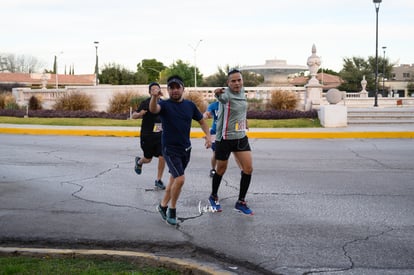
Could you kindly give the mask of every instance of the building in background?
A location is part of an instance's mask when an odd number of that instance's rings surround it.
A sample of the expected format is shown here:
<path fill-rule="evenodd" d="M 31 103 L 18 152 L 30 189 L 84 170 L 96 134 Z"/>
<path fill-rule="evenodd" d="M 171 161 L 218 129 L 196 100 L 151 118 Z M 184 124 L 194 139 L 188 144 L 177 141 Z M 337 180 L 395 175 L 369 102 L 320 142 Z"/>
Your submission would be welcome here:
<path fill-rule="evenodd" d="M 40 73 L 4 73 L 0 73 L 0 85 L 3 89 L 1 90 L 7 90 L 11 91 L 13 87 L 14 88 L 19 87 L 23 87 L 35 89 L 46 88 L 50 88 L 54 89 L 58 87 L 75 86 L 94 86 L 96 81 L 95 74 L 73 75 L 62 74 Z"/>

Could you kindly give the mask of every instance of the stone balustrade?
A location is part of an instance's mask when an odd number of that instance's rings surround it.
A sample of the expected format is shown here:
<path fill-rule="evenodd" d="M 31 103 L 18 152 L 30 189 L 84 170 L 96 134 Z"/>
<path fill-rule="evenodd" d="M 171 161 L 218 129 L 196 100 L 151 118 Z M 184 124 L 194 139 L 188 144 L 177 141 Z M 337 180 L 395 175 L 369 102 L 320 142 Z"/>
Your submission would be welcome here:
<path fill-rule="evenodd" d="M 125 93 L 130 92 L 137 96 L 148 96 L 148 85 L 121 85 L 117 86 L 111 85 L 100 85 L 98 86 L 69 86 L 63 89 L 43 89 L 13 88 L 13 94 L 19 106 L 27 106 L 29 99 L 33 96 L 38 97 L 41 101 L 44 109 L 52 109 L 56 99 L 64 94 L 72 92 L 81 92 L 91 96 L 93 99 L 96 111 L 106 111 L 113 96 L 118 93 Z M 306 101 L 307 91 L 307 87 L 245 87 L 247 98 L 252 99 L 262 100 L 265 105 L 271 98 L 272 91 L 280 90 L 293 91 L 298 94 L 299 102 L 298 109 L 304 110 Z M 343 104 L 349 107 L 372 107 L 374 103 L 374 97 L 361 97 L 361 93 L 346 93 L 346 97 L 337 104 Z M 389 97 L 378 97 L 378 103 L 380 107 L 393 107 L 397 106 L 397 100 L 401 100 L 399 106 L 414 106 L 414 97 L 397 98 Z M 198 88 L 187 87 L 185 92 L 199 92 L 203 93 L 206 100 L 210 101 L 214 100 L 214 92 L 215 87 L 196 87 Z M 321 93 L 320 101 L 317 106 L 313 106 L 312 109 L 317 109 L 321 105 L 329 105 L 325 97 L 325 93 Z M 166 86 L 162 85 L 165 97 L 167 95 Z"/>

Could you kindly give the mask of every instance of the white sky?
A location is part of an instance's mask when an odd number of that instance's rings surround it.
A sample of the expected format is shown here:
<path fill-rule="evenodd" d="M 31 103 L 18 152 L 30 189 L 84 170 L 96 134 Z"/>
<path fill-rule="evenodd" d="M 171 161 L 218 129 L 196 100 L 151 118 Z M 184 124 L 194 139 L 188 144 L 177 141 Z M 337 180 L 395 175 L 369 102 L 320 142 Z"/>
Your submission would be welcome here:
<path fill-rule="evenodd" d="M 64 66 L 74 65 L 76 75 L 94 73 L 95 59 L 94 41 L 99 41 L 98 53 L 100 66 L 111 63 L 119 64 L 135 72 L 136 65 L 144 59 L 154 58 L 168 66 L 178 59 L 194 65 L 194 46 L 202 39 L 196 51 L 197 66 L 205 77 L 217 72 L 217 67 L 241 65 L 261 65 L 270 59 L 285 59 L 289 65 L 304 65 L 311 54 L 312 44 L 316 45 L 317 53 L 322 59 L 322 67 L 338 71 L 342 68 L 343 58 L 357 56 L 365 58 L 375 55 L 375 8 L 372 0 L 262 0 L 248 1 L 208 0 L 204 1 L 190 0 L 104 0 L 2 0 L 0 4 L 1 19 L 0 24 L 1 34 L 0 53 L 9 53 L 31 55 L 45 63 L 47 69 L 52 69 L 54 55 L 63 51 L 58 60 L 59 73 L 64 73 Z M 383 56 L 382 46 L 387 46 L 386 55 L 391 61 L 400 64 L 414 64 L 414 19 L 414 0 L 383 0 L 379 12 L 379 55 Z"/>

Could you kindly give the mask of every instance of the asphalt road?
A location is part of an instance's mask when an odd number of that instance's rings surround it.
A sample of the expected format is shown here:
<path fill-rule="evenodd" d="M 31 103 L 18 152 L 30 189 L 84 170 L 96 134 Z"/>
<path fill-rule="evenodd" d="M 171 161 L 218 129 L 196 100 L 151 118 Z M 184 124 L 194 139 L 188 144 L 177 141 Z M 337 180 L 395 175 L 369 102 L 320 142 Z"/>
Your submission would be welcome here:
<path fill-rule="evenodd" d="M 211 263 L 224 270 L 240 274 L 414 274 L 414 139 L 250 139 L 254 161 L 254 172 L 247 200 L 256 215 L 247 217 L 232 210 L 238 194 L 240 172 L 232 159 L 219 192 L 223 213 L 199 213 L 198 204 L 206 205 L 212 182 L 208 176 L 211 151 L 203 149 L 203 139 L 193 139 L 192 159 L 186 174 L 186 180 L 178 205 L 177 213 L 181 223 L 177 229 L 164 223 L 155 209 L 164 191 L 153 191 L 156 160 L 144 166 L 142 175 L 136 175 L 133 170 L 134 158 L 140 152 L 137 138 L 64 136 L 0 135 L 0 242 L 2 247 L 13 246 L 132 250 Z M 167 182 L 167 171 L 163 179 Z"/>

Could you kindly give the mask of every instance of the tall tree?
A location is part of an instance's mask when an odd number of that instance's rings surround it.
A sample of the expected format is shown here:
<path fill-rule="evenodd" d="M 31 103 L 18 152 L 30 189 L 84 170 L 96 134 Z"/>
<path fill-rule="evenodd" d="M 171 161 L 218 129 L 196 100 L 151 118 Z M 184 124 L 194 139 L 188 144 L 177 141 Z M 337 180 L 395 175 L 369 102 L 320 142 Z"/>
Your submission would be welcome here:
<path fill-rule="evenodd" d="M 57 57 L 55 54 L 54 58 L 53 69 L 53 73 L 56 74 L 57 72 Z"/>
<path fill-rule="evenodd" d="M 25 73 L 29 73 L 40 72 L 44 64 L 34 57 L 30 55 L 19 55 L 17 56 L 13 54 L 4 53 L 0 53 L 0 71 L 5 71 L 14 73 L 18 72 Z"/>
<path fill-rule="evenodd" d="M 177 60 L 177 61 L 173 63 L 170 67 L 166 68 L 162 73 L 160 77 L 160 82 L 162 83 L 166 83 L 167 78 L 172 75 L 179 75 L 183 80 L 187 88 L 188 87 L 193 87 L 194 85 L 194 67 L 192 67 L 187 63 L 186 63 L 181 60 Z"/>
<path fill-rule="evenodd" d="M 210 87 L 224 87 L 226 84 L 227 77 L 227 73 L 229 70 L 230 66 L 228 65 L 227 64 L 224 68 L 220 67 L 221 66 L 217 67 L 217 71 L 216 73 L 205 78 L 204 81 L 203 80 L 205 86 Z"/>
<path fill-rule="evenodd" d="M 345 82 L 338 87 L 338 89 L 343 90 L 349 92 L 357 92 L 361 91 L 362 87 L 361 86 L 361 82 L 364 76 L 366 77 L 367 85 L 367 90 L 369 91 L 373 89 L 374 85 L 374 77 L 372 69 L 369 64 L 364 58 L 360 57 L 354 57 L 350 58 L 343 58 L 344 65 L 343 63 L 343 69 L 339 72 L 340 76 Z"/>
<path fill-rule="evenodd" d="M 320 68 L 318 71 L 318 73 L 327 73 L 327 74 L 339 76 L 339 73 L 335 71 L 328 68 Z"/>
<path fill-rule="evenodd" d="M 147 80 L 145 81 L 150 82 L 159 81 L 161 72 L 166 68 L 163 63 L 158 61 L 155 59 L 143 59 L 137 66 L 137 72 L 140 80 L 142 76 L 139 76 L 143 73 L 147 75 Z"/>
<path fill-rule="evenodd" d="M 396 64 L 390 62 L 388 58 L 383 58 L 385 57 L 378 56 L 378 81 L 382 81 L 383 77 L 389 79 L 391 76 L 393 68 Z M 368 59 L 368 63 L 369 63 L 373 71 L 375 72 L 376 68 L 376 61 L 375 57 L 371 56 Z M 382 86 L 378 84 L 379 90 L 382 90 Z"/>
<path fill-rule="evenodd" d="M 136 84 L 135 77 L 135 73 L 125 68 L 118 64 L 113 63 L 111 64 L 105 64 L 104 67 L 99 75 L 99 82 L 102 84 L 123 85 L 125 85 Z"/>
<path fill-rule="evenodd" d="M 360 92 L 362 88 L 361 84 L 364 74 L 367 82 L 367 90 L 370 96 L 373 96 L 375 91 L 375 82 L 376 62 L 375 57 L 370 56 L 367 61 L 364 58 L 360 57 L 344 58 L 343 61 L 344 61 L 343 68 L 339 73 L 340 77 L 346 82 L 337 87 L 340 89 L 349 92 Z M 385 59 L 381 57 L 378 57 L 378 82 L 383 76 L 388 77 L 391 75 L 392 69 L 394 65 L 390 63 L 388 59 Z"/>

